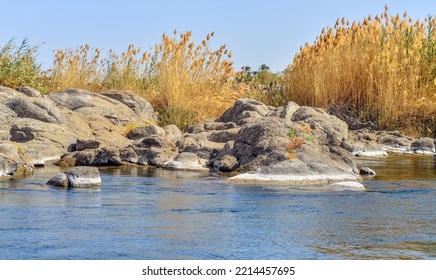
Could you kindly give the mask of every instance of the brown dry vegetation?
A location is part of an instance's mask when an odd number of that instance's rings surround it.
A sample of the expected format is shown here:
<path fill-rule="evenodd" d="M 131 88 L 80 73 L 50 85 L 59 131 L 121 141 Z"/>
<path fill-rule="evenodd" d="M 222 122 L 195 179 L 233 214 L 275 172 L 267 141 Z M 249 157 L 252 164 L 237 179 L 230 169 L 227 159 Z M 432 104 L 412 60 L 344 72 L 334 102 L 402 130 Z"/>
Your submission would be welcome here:
<path fill-rule="evenodd" d="M 120 55 L 110 50 L 107 58 L 101 58 L 101 51 L 86 45 L 74 50 L 56 50 L 54 66 L 49 73 L 50 79 L 47 80 L 47 92 L 57 91 L 69 87 L 81 88 L 96 92 L 107 89 L 115 89 L 132 90 L 149 100 L 159 113 L 159 120 L 161 124 L 175 124 L 182 128 L 197 121 L 207 118 L 218 116 L 242 95 L 234 79 L 233 64 L 230 60 L 231 54 L 224 44 L 217 50 L 210 50 L 209 42 L 215 33 L 208 34 L 201 44 L 197 45 L 191 40 L 191 32 L 179 34 L 174 30 L 174 38 L 164 34 L 160 43 L 155 45 L 151 51 L 143 51 L 131 44 L 127 50 Z"/>
<path fill-rule="evenodd" d="M 301 105 L 307 105 L 334 109 L 350 116 L 376 123 L 379 127 L 389 129 L 400 129 L 407 132 L 417 134 L 435 133 L 436 101 L 436 19 L 429 17 L 422 22 L 413 20 L 407 14 L 390 16 L 386 7 L 384 13 L 373 18 L 369 16 L 362 22 L 349 23 L 345 18 L 339 19 L 333 28 L 324 29 L 313 44 L 306 44 L 295 57 L 293 62 L 285 71 L 286 99 L 294 101 Z"/>

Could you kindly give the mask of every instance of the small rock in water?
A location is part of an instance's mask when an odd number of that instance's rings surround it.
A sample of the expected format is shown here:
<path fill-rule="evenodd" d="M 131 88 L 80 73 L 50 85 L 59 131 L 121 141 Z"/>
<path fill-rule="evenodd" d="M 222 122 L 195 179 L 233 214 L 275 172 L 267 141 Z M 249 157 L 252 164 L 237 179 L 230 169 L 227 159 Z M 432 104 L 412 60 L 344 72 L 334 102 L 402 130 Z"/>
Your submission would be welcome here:
<path fill-rule="evenodd" d="M 365 176 L 376 176 L 376 172 L 373 170 L 367 167 L 361 167 L 359 170 L 359 174 Z"/>
<path fill-rule="evenodd" d="M 58 173 L 50 179 L 47 183 L 49 185 L 55 186 L 58 187 L 62 187 L 67 188 L 69 185 L 68 179 L 65 173 Z"/>
<path fill-rule="evenodd" d="M 93 188 L 101 186 L 101 179 L 99 171 L 96 167 L 74 167 L 69 169 L 62 173 L 57 174 L 48 181 L 47 184 L 60 187 L 81 188 Z"/>

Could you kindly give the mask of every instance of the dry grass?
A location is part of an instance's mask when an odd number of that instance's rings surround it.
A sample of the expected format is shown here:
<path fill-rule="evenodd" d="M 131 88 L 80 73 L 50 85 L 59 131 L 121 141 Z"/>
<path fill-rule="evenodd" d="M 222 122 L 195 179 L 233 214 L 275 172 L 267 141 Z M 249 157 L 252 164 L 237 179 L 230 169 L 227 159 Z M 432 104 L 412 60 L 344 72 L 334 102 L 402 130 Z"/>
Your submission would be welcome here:
<path fill-rule="evenodd" d="M 333 108 L 364 121 L 371 121 L 386 129 L 400 129 L 417 134 L 435 133 L 436 99 L 436 19 L 429 17 L 422 22 L 411 19 L 407 14 L 390 16 L 386 7 L 384 13 L 374 18 L 370 16 L 359 22 L 350 23 L 344 18 L 337 21 L 333 28 L 324 29 L 313 44 L 306 44 L 295 57 L 293 62 L 285 71 L 286 100 L 292 100 L 302 105 Z"/>
<path fill-rule="evenodd" d="M 158 112 L 160 125 L 175 124 L 182 128 L 188 125 L 206 118 L 217 117 L 237 99 L 242 96 L 235 83 L 231 54 L 224 44 L 217 50 L 210 50 L 209 42 L 215 33 L 208 34 L 201 44 L 196 45 L 191 39 L 191 32 L 179 34 L 175 30 L 173 38 L 163 33 L 162 41 L 149 51 L 142 52 L 140 48 L 130 45 L 127 50 L 120 55 L 111 50 L 106 58 L 101 58 L 101 50 L 93 49 L 88 45 L 82 46 L 76 50 L 56 50 L 54 66 L 49 75 L 48 84 L 48 91 L 56 91 L 64 88 L 75 87 L 86 89 L 96 92 L 107 89 L 115 89 L 132 90 L 149 100 Z"/>

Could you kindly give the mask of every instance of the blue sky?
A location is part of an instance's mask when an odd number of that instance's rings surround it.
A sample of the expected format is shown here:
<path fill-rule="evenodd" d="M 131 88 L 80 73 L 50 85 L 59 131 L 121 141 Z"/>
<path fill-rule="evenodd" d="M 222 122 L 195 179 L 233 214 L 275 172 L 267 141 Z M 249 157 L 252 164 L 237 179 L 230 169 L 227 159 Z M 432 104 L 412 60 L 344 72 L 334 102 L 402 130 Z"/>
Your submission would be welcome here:
<path fill-rule="evenodd" d="M 351 21 L 360 20 L 369 14 L 373 15 L 383 13 L 384 4 L 388 4 L 391 13 L 402 13 L 406 10 L 415 19 L 436 13 L 436 0 L 418 1 L 381 1 L 377 0 L 367 1 L 325 1 L 303 0 L 299 1 L 289 0 L 250 1 L 224 0 L 217 1 L 183 0 L 142 1 L 130 0 L 116 1 L 108 0 L 104 1 L 78 0 L 74 1 L 20 0 L 8 1 L 0 0 L 1 13 L 0 22 L 0 45 L 15 37 L 18 42 L 27 37 L 32 45 L 40 45 L 39 58 L 46 68 L 51 66 L 53 59 L 53 49 L 75 48 L 86 43 L 94 47 L 102 48 L 107 51 L 111 48 L 119 52 L 124 51 L 131 42 L 137 46 L 147 47 L 159 42 L 163 32 L 170 33 L 175 29 L 179 31 L 192 31 L 194 41 L 200 43 L 208 33 L 215 31 L 216 35 L 211 44 L 217 47 L 222 44 L 226 44 L 233 54 L 233 60 L 237 68 L 247 65 L 255 69 L 264 62 L 274 71 L 281 71 L 289 64 L 301 45 L 307 42 L 312 42 L 325 26 L 333 26 L 337 18 L 345 16 Z"/>

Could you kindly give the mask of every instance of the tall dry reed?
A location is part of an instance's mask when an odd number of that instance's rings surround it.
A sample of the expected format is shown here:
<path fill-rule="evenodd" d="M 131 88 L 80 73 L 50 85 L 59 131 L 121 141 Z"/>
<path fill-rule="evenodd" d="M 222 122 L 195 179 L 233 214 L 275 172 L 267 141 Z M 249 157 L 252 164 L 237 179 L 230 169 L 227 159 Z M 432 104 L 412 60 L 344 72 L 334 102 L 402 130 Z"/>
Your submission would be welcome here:
<path fill-rule="evenodd" d="M 436 20 L 430 16 L 423 21 L 414 20 L 407 15 L 389 15 L 387 5 L 383 14 L 373 17 L 369 16 L 361 22 L 350 23 L 344 18 L 338 19 L 333 28 L 325 28 L 313 43 L 304 45 L 285 71 L 286 99 L 305 105 L 331 108 L 353 117 L 366 121 L 371 121 L 386 129 L 400 129 L 404 131 L 424 134 L 435 133 L 436 99 Z"/>
<path fill-rule="evenodd" d="M 208 34 L 206 38 L 198 45 L 192 42 L 192 32 L 178 33 L 174 30 L 174 37 L 163 34 L 162 41 L 149 51 L 143 51 L 131 44 L 126 51 L 120 54 L 110 50 L 107 57 L 101 58 L 101 50 L 93 49 L 86 45 L 74 50 L 60 50 L 55 52 L 55 61 L 48 80 L 49 90 L 54 91 L 69 87 L 77 87 L 95 91 L 114 89 L 133 90 L 147 99 L 153 104 L 159 113 L 159 120 L 161 124 L 176 124 L 183 128 L 190 124 L 203 119 L 218 116 L 241 96 L 235 84 L 233 64 L 230 60 L 231 54 L 224 44 L 218 50 L 211 50 L 209 43 L 215 33 Z"/>

